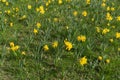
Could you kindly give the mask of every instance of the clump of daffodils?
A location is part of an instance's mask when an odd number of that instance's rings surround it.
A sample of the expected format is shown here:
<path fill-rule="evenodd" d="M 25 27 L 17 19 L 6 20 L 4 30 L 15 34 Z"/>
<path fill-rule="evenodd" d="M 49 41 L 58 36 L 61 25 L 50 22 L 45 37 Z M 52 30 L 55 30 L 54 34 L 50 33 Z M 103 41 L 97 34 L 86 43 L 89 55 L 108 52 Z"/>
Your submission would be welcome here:
<path fill-rule="evenodd" d="M 10 50 L 15 51 L 16 51 L 21 47 L 19 46 L 14 44 L 14 42 L 10 42 Z"/>
<path fill-rule="evenodd" d="M 86 36 L 82 35 L 81 35 L 77 37 L 77 40 L 80 41 L 85 42 L 86 40 Z"/>

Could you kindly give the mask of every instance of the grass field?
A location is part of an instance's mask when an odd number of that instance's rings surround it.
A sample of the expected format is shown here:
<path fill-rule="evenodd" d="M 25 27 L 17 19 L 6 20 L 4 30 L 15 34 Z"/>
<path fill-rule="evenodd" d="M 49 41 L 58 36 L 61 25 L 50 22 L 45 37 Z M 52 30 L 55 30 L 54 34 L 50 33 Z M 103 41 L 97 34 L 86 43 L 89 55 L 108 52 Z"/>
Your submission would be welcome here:
<path fill-rule="evenodd" d="M 0 80 L 120 80 L 120 0 L 0 0 Z"/>

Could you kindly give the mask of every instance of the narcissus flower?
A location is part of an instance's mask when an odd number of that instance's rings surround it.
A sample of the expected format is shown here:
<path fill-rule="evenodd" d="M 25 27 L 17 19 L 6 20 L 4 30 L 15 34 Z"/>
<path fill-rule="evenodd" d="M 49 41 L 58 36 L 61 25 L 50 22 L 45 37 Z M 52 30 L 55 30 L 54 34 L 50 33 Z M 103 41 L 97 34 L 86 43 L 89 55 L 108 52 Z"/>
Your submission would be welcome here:
<path fill-rule="evenodd" d="M 44 7 L 42 6 L 40 6 L 39 9 L 40 13 L 43 14 L 45 13 Z"/>
<path fill-rule="evenodd" d="M 35 35 L 39 32 L 37 31 L 39 30 L 35 29 L 33 31 Z"/>
<path fill-rule="evenodd" d="M 64 43 L 66 47 L 66 50 L 70 51 L 72 48 L 73 47 L 71 42 L 70 42 L 66 40 L 64 40 Z"/>
<path fill-rule="evenodd" d="M 43 51 L 48 51 L 49 49 L 48 45 L 44 45 L 43 49 L 45 50 Z"/>
<path fill-rule="evenodd" d="M 41 23 L 37 22 L 36 24 L 37 28 L 40 28 L 41 27 Z"/>
<path fill-rule="evenodd" d="M 117 16 L 117 21 L 120 21 L 120 16 Z"/>
<path fill-rule="evenodd" d="M 110 59 L 106 59 L 106 63 L 110 63 Z"/>
<path fill-rule="evenodd" d="M 111 20 L 113 19 L 110 13 L 108 12 L 106 15 L 106 20 L 112 21 Z"/>
<path fill-rule="evenodd" d="M 86 0 L 86 4 L 90 4 L 90 0 Z"/>
<path fill-rule="evenodd" d="M 120 39 L 120 33 L 118 32 L 116 32 L 116 38 L 119 39 Z"/>
<path fill-rule="evenodd" d="M 110 30 L 108 28 L 104 28 L 102 32 L 102 34 L 105 34 L 109 32 Z"/>
<path fill-rule="evenodd" d="M 81 35 L 77 37 L 77 40 L 80 41 L 85 42 L 86 40 L 86 36 L 82 35 Z"/>
<path fill-rule="evenodd" d="M 62 0 L 58 0 L 58 4 L 62 4 Z"/>
<path fill-rule="evenodd" d="M 87 59 L 85 55 L 84 57 L 82 57 L 79 61 L 82 66 L 86 64 L 87 64 Z"/>
<path fill-rule="evenodd" d="M 58 46 L 58 41 L 55 41 L 52 43 L 52 47 L 55 48 Z"/>
<path fill-rule="evenodd" d="M 31 9 L 33 7 L 30 5 L 28 5 L 28 9 Z"/>
<path fill-rule="evenodd" d="M 21 53 L 22 55 L 26 55 L 25 51 L 22 51 Z"/>
<path fill-rule="evenodd" d="M 14 26 L 13 25 L 12 21 L 10 24 L 10 27 Z"/>
<path fill-rule="evenodd" d="M 74 16 L 77 16 L 78 14 L 77 10 L 76 12 L 75 10 L 73 13 Z"/>
<path fill-rule="evenodd" d="M 14 47 L 14 42 L 10 42 L 9 45 L 10 43 L 10 47 Z"/>
<path fill-rule="evenodd" d="M 96 27 L 96 30 L 99 34 L 100 32 L 100 27 Z"/>
<path fill-rule="evenodd" d="M 86 17 L 87 15 L 87 11 L 83 11 L 82 14 L 82 15 Z"/>
<path fill-rule="evenodd" d="M 103 59 L 102 56 L 98 56 L 98 60 L 101 61 Z"/>

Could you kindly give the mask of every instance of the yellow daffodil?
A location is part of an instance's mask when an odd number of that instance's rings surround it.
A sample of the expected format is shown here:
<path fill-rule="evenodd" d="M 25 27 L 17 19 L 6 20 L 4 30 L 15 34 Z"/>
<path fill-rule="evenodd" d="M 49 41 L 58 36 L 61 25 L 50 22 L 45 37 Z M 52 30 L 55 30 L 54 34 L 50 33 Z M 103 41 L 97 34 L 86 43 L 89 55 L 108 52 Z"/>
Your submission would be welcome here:
<path fill-rule="evenodd" d="M 86 64 L 87 64 L 87 59 L 85 55 L 84 57 L 82 57 L 79 61 L 82 66 Z"/>

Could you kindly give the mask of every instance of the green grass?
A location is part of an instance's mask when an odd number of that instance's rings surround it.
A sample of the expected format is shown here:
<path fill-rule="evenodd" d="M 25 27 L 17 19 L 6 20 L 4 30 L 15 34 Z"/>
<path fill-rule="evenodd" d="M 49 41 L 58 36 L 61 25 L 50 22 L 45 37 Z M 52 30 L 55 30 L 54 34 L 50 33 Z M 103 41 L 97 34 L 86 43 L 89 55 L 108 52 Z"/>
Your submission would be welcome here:
<path fill-rule="evenodd" d="M 120 4 L 119 0 L 106 0 L 105 5 L 107 6 L 103 7 L 100 5 L 104 2 L 101 0 L 91 0 L 91 4 L 86 4 L 85 0 L 71 0 L 67 2 L 67 0 L 63 0 L 62 4 L 58 4 L 58 0 L 48 0 L 51 2 L 47 7 L 46 4 L 47 0 L 36 0 L 7 0 L 5 2 L 1 2 L 4 0 L 0 0 L 0 80 L 120 80 L 120 50 L 118 50 L 120 47 L 120 35 L 117 39 L 116 35 L 117 31 L 120 34 L 120 24 L 120 20 L 117 20 L 117 17 L 120 16 Z M 12 51 L 10 46 L 10 42 L 14 42 L 14 44 L 20 46 L 19 50 Z M 83 67 L 78 60 L 85 56 L 86 56 L 87 60 L 87 65 L 86 63 Z M 45 10 L 44 15 L 36 11 L 36 7 L 37 8 L 42 5 Z M 64 42 L 67 39 L 72 45 L 72 49 L 67 50 Z M 76 40 L 79 35 L 84 35 L 86 38 L 85 42 L 80 41 Z M 111 20 L 106 20 L 106 15 L 109 11 L 113 19 Z M 52 47 L 52 43 L 55 41 L 58 41 L 58 46 L 55 48 Z M 49 49 L 48 51 L 44 51 L 44 45 L 48 45 Z M 102 34 L 102 33 L 105 28 L 109 29 L 108 33 Z M 86 17 L 82 15 L 83 10 L 88 12 Z M 41 23 L 41 27 L 37 28 L 36 24 L 37 22 Z M 111 10 L 107 11 L 108 6 L 115 9 L 114 11 Z M 34 34 L 33 29 L 37 29 L 38 33 Z M 32 9 L 28 9 L 28 5 L 32 5 Z M 99 27 L 100 31 L 101 32 L 97 32 L 96 27 Z M 20 18 L 25 15 L 26 16 L 25 20 Z M 98 59 L 101 55 L 102 59 L 100 62 Z M 108 58 L 110 61 L 108 64 L 106 61 Z M 77 12 L 76 16 L 72 13 Z M 7 1 L 9 4 L 7 7 L 6 3 Z M 13 26 L 10 26 L 10 23 L 13 23 Z M 110 42 L 110 39 L 113 39 L 113 42 Z M 25 51 L 25 55 L 22 54 L 23 51 Z M 10 11 L 10 13 L 5 13 L 8 12 Z M 112 27 L 115 26 L 115 28 Z"/>

